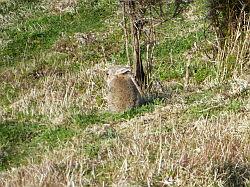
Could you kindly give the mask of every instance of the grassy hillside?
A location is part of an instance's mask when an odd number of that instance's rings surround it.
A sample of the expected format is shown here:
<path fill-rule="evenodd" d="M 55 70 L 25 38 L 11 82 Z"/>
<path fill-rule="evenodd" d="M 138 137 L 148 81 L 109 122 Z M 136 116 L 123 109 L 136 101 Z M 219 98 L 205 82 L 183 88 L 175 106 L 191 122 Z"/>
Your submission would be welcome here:
<path fill-rule="evenodd" d="M 206 4 L 201 0 L 196 1 L 188 6 L 183 15 L 159 25 L 156 29 L 157 43 L 154 50 L 153 89 L 145 94 L 156 99 L 146 105 L 123 113 L 113 114 L 108 112 L 106 101 L 105 69 L 110 65 L 126 63 L 125 43 L 121 23 L 122 16 L 117 1 L 113 0 L 51 0 L 1 0 L 0 5 L 0 178 L 0 186 L 172 186 L 250 186 L 250 140 L 249 51 L 244 55 L 244 50 L 249 50 L 249 28 L 246 32 L 242 31 L 241 36 L 246 36 L 244 41 L 238 41 L 239 37 L 232 36 L 223 48 L 219 48 L 218 53 L 213 54 L 211 49 L 216 43 L 216 38 L 212 30 L 208 30 L 208 24 L 205 20 L 206 12 Z M 188 65 L 188 87 L 185 86 Z"/>

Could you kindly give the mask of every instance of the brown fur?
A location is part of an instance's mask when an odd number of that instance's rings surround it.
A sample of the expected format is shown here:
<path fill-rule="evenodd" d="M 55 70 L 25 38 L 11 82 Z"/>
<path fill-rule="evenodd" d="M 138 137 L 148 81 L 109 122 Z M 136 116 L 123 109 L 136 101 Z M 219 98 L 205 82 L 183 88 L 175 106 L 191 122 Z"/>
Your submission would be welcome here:
<path fill-rule="evenodd" d="M 129 109 L 131 109 L 142 104 L 142 98 L 139 90 L 138 87 L 133 79 L 133 76 L 129 69 L 125 69 L 122 71 L 123 69 L 121 68 L 115 68 L 117 69 L 112 69 L 109 71 L 108 80 L 107 80 L 109 92 L 108 95 L 108 101 L 109 109 L 114 112 L 120 112 L 125 111 Z"/>

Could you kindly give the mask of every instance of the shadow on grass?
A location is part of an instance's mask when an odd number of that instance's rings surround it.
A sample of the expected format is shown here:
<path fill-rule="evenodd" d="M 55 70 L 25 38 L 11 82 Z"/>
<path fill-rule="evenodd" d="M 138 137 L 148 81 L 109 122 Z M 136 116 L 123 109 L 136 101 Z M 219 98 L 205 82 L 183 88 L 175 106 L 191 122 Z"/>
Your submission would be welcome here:
<path fill-rule="evenodd" d="M 247 181 L 248 183 L 250 179 L 250 165 L 248 164 L 242 164 L 229 162 L 225 162 L 225 163 L 214 168 L 214 173 L 216 173 L 218 179 L 222 180 L 224 183 L 223 187 L 245 187 L 249 186 L 249 182 L 247 185 Z"/>
<path fill-rule="evenodd" d="M 0 154 L 0 170 L 5 169 L 12 165 L 14 163 L 18 164 L 17 163 L 21 162 L 21 159 L 24 155 L 24 151 L 25 145 L 29 144 L 32 140 L 35 137 L 39 136 L 39 134 L 43 132 L 46 129 L 42 126 L 36 125 L 37 124 L 32 124 L 20 123 L 12 121 L 7 121 L 5 122 L 0 123 Z"/>
<path fill-rule="evenodd" d="M 156 103 L 151 102 L 139 107 L 126 111 L 122 113 L 114 113 L 108 112 L 98 113 L 94 112 L 83 114 L 79 114 L 73 117 L 73 123 L 80 125 L 82 128 L 86 128 L 88 125 L 95 124 L 115 123 L 126 120 L 129 120 L 144 113 L 153 111 L 155 107 L 154 104 Z"/>
<path fill-rule="evenodd" d="M 65 127 L 49 127 L 44 125 L 28 123 L 21 123 L 13 121 L 7 121 L 0 123 L 0 171 L 7 169 L 11 167 L 18 166 L 25 163 L 28 157 L 35 157 L 34 153 L 39 151 L 43 146 L 47 146 L 47 148 L 52 149 L 56 147 L 59 143 L 64 142 L 71 138 L 75 133 L 72 129 L 69 129 Z M 42 153 L 45 150 L 40 150 Z"/>

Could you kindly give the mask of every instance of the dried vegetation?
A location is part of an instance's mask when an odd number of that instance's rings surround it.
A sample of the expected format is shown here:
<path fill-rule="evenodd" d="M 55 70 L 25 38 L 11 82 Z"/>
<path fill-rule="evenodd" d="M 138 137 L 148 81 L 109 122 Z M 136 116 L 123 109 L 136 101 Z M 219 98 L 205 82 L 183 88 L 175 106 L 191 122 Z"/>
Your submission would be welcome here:
<path fill-rule="evenodd" d="M 51 1 L 41 12 L 47 16 L 41 18 L 40 5 L 44 7 L 44 2 L 33 7 L 37 15 L 27 16 L 26 21 L 18 23 L 18 18 L 11 12 L 2 12 L 4 19 L 3 40 L 11 40 L 6 44 L 1 44 L 0 89 L 0 186 L 184 186 L 223 186 L 227 187 L 250 186 L 250 120 L 249 33 L 249 20 L 246 13 L 244 19 L 234 28 L 235 32 L 222 40 L 210 30 L 209 35 L 203 38 L 203 30 L 199 8 L 204 6 L 203 1 L 197 1 L 192 5 L 182 7 L 188 18 L 178 17 L 171 21 L 164 21 L 155 28 L 156 41 L 153 51 L 152 84 L 147 93 L 152 101 L 139 108 L 119 114 L 108 113 L 105 98 L 105 69 L 114 63 L 126 63 L 127 59 L 124 32 L 118 25 L 123 13 L 117 11 L 117 2 L 104 0 L 99 2 L 93 1 Z M 142 43 L 142 60 L 147 59 L 147 43 Z M 9 9 L 17 6 L 14 0 L 3 5 Z M 55 28 L 51 24 L 51 18 L 62 24 Z M 30 46 L 22 50 L 27 44 L 25 40 L 26 34 L 30 41 Z M 71 7 L 75 10 L 89 10 L 84 12 L 71 11 L 66 7 Z M 10 17 L 17 18 L 8 23 Z M 20 53 L 11 53 L 9 49 L 16 51 Z M 80 20 L 84 20 L 85 25 L 81 25 Z M 18 34 L 13 38 L 13 30 Z M 27 8 L 24 2 L 23 9 Z"/>

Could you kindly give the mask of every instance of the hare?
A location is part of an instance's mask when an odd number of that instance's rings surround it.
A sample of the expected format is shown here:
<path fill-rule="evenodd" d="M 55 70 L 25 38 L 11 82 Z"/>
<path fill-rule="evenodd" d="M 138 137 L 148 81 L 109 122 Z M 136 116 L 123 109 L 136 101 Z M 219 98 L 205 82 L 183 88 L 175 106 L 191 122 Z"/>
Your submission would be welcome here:
<path fill-rule="evenodd" d="M 107 73 L 108 77 L 107 78 L 108 94 L 107 98 L 110 111 L 115 112 L 123 112 L 129 109 L 131 109 L 142 104 L 143 100 L 140 89 L 135 80 L 131 71 L 129 67 L 122 67 L 116 66 L 111 68 L 110 68 Z"/>

